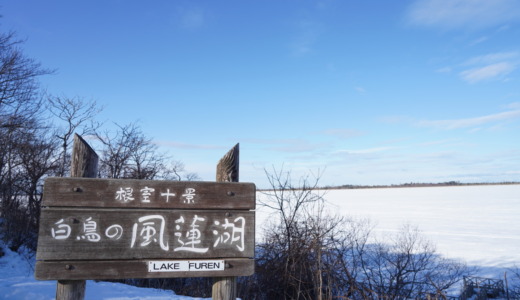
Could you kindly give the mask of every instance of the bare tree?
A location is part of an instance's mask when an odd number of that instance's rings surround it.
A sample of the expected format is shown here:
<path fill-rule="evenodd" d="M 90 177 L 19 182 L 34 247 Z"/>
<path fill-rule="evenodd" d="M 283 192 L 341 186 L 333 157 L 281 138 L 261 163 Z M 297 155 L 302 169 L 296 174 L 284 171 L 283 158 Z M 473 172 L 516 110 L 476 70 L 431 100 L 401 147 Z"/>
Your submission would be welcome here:
<path fill-rule="evenodd" d="M 265 172 L 271 186 L 269 190 L 264 192 L 259 202 L 264 206 L 273 210 L 273 221 L 265 234 L 265 240 L 258 245 L 260 254 L 257 258 L 257 274 L 255 280 L 259 281 L 255 296 L 261 299 L 330 299 L 337 294 L 337 290 L 343 288 L 343 274 L 332 271 L 336 261 L 334 257 L 338 252 L 334 250 L 340 245 L 345 237 L 345 233 L 342 229 L 346 220 L 341 217 L 328 215 L 325 211 L 323 194 L 318 188 L 319 176 L 308 175 L 301 177 L 296 186 L 292 181 L 290 172 L 274 169 L 273 173 Z"/>
<path fill-rule="evenodd" d="M 278 214 L 289 240 L 291 239 L 291 229 L 299 219 L 303 219 L 304 215 L 310 208 L 324 200 L 321 194 L 318 193 L 317 188 L 319 180 L 319 175 L 312 178 L 308 174 L 300 178 L 296 187 L 292 181 L 291 172 L 284 171 L 282 167 L 279 171 L 273 168 L 273 172 L 264 171 L 271 187 L 271 189 L 263 193 L 265 198 L 260 200 L 260 204 L 273 210 Z"/>
<path fill-rule="evenodd" d="M 360 260 L 360 273 L 357 279 L 365 289 L 366 293 L 372 298 L 399 299 L 408 299 L 423 298 L 427 295 L 445 296 L 446 292 L 455 284 L 463 279 L 463 275 L 471 274 L 471 269 L 464 264 L 460 262 L 443 258 L 437 254 L 433 245 L 421 235 L 417 228 L 405 224 L 398 233 L 388 236 L 384 241 L 377 241 L 363 246 L 363 252 L 356 253 L 354 259 Z"/>
<path fill-rule="evenodd" d="M 79 97 L 53 96 L 48 96 L 47 98 L 48 108 L 51 114 L 64 123 L 56 131 L 55 135 L 61 142 L 61 165 L 59 173 L 59 176 L 65 176 L 67 169 L 70 165 L 69 161 L 70 157 L 69 150 L 72 138 L 75 132 L 84 135 L 95 134 L 100 125 L 94 121 L 95 116 L 103 110 L 92 100 L 88 101 L 83 98 Z"/>
<path fill-rule="evenodd" d="M 41 67 L 41 65 L 32 59 L 25 56 L 20 48 L 22 41 L 17 39 L 13 32 L 7 33 L 0 33 L 0 127 L 10 127 L 23 125 L 17 117 L 22 116 L 29 117 L 40 108 L 36 105 L 39 100 L 37 96 L 39 86 L 37 80 L 39 76 L 51 73 L 51 71 Z"/>
<path fill-rule="evenodd" d="M 195 180 L 199 178 L 196 173 L 187 173 L 182 162 L 173 160 L 165 154 L 160 152 L 157 145 L 149 138 L 145 135 L 137 124 L 133 123 L 125 126 L 121 126 L 117 125 L 118 129 L 115 134 L 111 135 L 108 131 L 102 135 L 97 133 L 97 138 L 101 141 L 103 148 L 101 158 L 101 166 L 100 168 L 102 177 L 113 178 L 154 179 L 185 180 Z"/>
<path fill-rule="evenodd" d="M 25 56 L 20 48 L 22 42 L 16 39 L 15 34 L 11 33 L 0 33 L 0 145 L 0 214 L 2 221 L 0 228 L 2 237 L 13 250 L 23 245 L 34 245 L 35 237 L 35 225 L 39 216 L 38 190 L 41 180 L 47 171 L 54 154 L 46 140 L 50 141 L 46 133 L 48 128 L 44 124 L 40 118 L 42 101 L 39 95 L 38 77 L 51 72 L 42 68 L 40 64 Z"/>
<path fill-rule="evenodd" d="M 36 121 L 35 117 L 40 108 L 40 99 L 38 96 L 38 88 L 37 77 L 49 73 L 49 71 L 42 68 L 40 64 L 25 56 L 19 48 L 22 42 L 16 39 L 15 34 L 11 32 L 9 33 L 0 33 L 0 136 L 2 147 L 0 147 L 0 180 L 1 196 L 0 200 L 3 206 L 7 206 L 10 199 L 14 194 L 13 183 L 16 177 L 16 170 L 19 163 L 17 152 L 16 141 L 23 137 L 25 132 L 37 128 L 42 125 Z"/>
<path fill-rule="evenodd" d="M 168 180 L 178 180 L 195 181 L 200 180 L 200 178 L 198 174 L 194 172 L 190 172 L 186 171 L 184 163 L 178 160 L 171 160 L 164 170 L 163 175 L 162 173 L 162 178 Z"/>
<path fill-rule="evenodd" d="M 506 281 L 506 286 L 508 297 L 508 299 L 520 299 L 520 267 L 516 266 L 516 267 L 511 268 L 506 272 L 504 276 Z"/>
<path fill-rule="evenodd" d="M 264 240 L 257 245 L 256 272 L 251 278 L 240 281 L 239 292 L 243 298 L 266 299 L 330 300 L 335 299 L 407 299 L 426 298 L 428 294 L 443 298 L 447 291 L 471 271 L 465 264 L 455 261 L 443 258 L 437 254 L 432 244 L 424 238 L 416 228 L 406 224 L 396 235 L 387 235 L 384 240 L 377 240 L 372 235 L 373 227 L 368 220 L 357 220 L 328 213 L 326 209 L 327 204 L 317 184 L 319 177 L 303 176 L 295 187 L 292 183 L 290 172 L 276 171 L 272 173 L 265 171 L 272 188 L 262 194 L 259 201 L 262 205 L 272 210 L 271 223 L 264 231 Z"/>
<path fill-rule="evenodd" d="M 97 134 L 97 137 L 101 142 L 103 146 L 102 154 L 100 160 L 100 169 L 102 177 L 113 178 L 126 178 L 130 177 L 129 173 L 129 169 L 132 164 L 132 159 L 133 153 L 139 150 L 143 145 L 147 145 L 152 142 L 148 139 L 147 139 L 136 124 L 130 124 L 125 126 L 121 126 L 116 124 L 118 128 L 115 134 L 111 136 L 109 132 L 105 132 L 104 135 Z"/>
<path fill-rule="evenodd" d="M 57 157 L 58 149 L 58 144 L 56 140 L 52 140 L 52 136 L 47 136 L 40 130 L 35 130 L 32 132 L 25 131 L 13 145 L 16 149 L 17 160 L 16 173 L 16 179 L 11 182 L 14 193 L 10 199 L 11 205 L 19 212 L 6 214 L 6 228 L 11 227 L 10 231 L 11 235 L 11 247 L 15 249 L 23 245 L 32 250 L 36 250 L 37 233 L 39 224 L 40 208 L 41 200 L 43 192 L 43 179 L 50 175 L 56 175 L 59 165 Z"/>

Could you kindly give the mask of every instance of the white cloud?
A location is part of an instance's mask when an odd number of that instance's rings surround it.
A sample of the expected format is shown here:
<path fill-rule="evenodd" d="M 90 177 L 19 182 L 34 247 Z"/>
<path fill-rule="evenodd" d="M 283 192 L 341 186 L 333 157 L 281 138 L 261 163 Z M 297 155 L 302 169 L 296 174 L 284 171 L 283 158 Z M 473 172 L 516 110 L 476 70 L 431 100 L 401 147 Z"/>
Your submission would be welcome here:
<path fill-rule="evenodd" d="M 410 117 L 402 115 L 389 115 L 387 116 L 379 117 L 378 120 L 380 122 L 388 124 L 396 124 L 410 122 Z"/>
<path fill-rule="evenodd" d="M 500 78 L 512 72 L 517 67 L 513 63 L 507 62 L 501 62 L 481 67 L 475 68 L 463 71 L 459 73 L 462 79 L 470 83 L 476 83 L 482 81 L 491 79 Z"/>
<path fill-rule="evenodd" d="M 437 69 L 436 72 L 441 73 L 449 73 L 453 70 L 452 69 L 451 67 L 444 67 Z"/>
<path fill-rule="evenodd" d="M 375 148 L 370 148 L 355 150 L 341 150 L 335 152 L 337 153 L 358 154 L 369 154 L 383 152 L 390 150 L 395 149 L 395 147 L 373 147 Z"/>
<path fill-rule="evenodd" d="M 313 151 L 322 147 L 322 144 L 312 143 L 306 140 L 296 138 L 292 139 L 288 138 L 289 139 L 246 139 L 242 141 L 253 144 L 267 145 L 269 150 L 274 151 L 286 152 L 295 153 L 300 153 L 304 152 Z"/>
<path fill-rule="evenodd" d="M 507 106 L 506 104 L 506 108 L 512 109 L 514 110 L 519 109 L 520 111 L 520 102 L 515 102 L 511 103 L 510 102 Z"/>
<path fill-rule="evenodd" d="M 471 58 L 464 63 L 462 64 L 465 65 L 489 64 L 492 64 L 498 62 L 507 61 L 518 58 L 520 56 L 518 52 L 502 52 L 492 53 Z"/>
<path fill-rule="evenodd" d="M 519 55 L 519 52 L 499 52 L 473 57 L 460 65 L 470 69 L 463 70 L 458 75 L 464 80 L 470 83 L 476 83 L 482 81 L 494 79 L 502 79 L 517 68 Z"/>
<path fill-rule="evenodd" d="M 170 141 L 158 140 L 153 142 L 155 144 L 162 147 L 169 147 L 179 149 L 205 149 L 209 150 L 220 149 L 226 149 L 226 147 L 217 145 L 205 144 L 189 144 L 180 142 Z"/>
<path fill-rule="evenodd" d="M 322 147 L 322 145 L 310 143 L 310 142 L 303 140 L 286 140 L 281 145 L 274 147 L 272 147 L 272 150 L 284 152 L 297 153 L 312 151 Z"/>
<path fill-rule="evenodd" d="M 482 36 L 484 37 L 481 37 L 475 40 L 470 43 L 470 46 L 474 46 L 478 44 L 482 43 L 488 40 L 488 37 L 486 36 Z"/>
<path fill-rule="evenodd" d="M 362 94 L 366 93 L 366 89 L 360 86 L 357 86 L 353 88 L 359 93 Z"/>
<path fill-rule="evenodd" d="M 457 119 L 449 120 L 432 120 L 422 121 L 418 123 L 419 126 L 430 127 L 447 130 L 464 128 L 477 127 L 485 124 L 512 119 L 520 118 L 520 110 L 513 110 L 505 112 L 472 118 Z"/>
<path fill-rule="evenodd" d="M 504 24 L 510 21 L 515 21 L 520 19 L 520 6 L 518 0 L 416 0 L 409 8 L 407 16 L 409 22 L 414 25 L 427 26 L 448 29 L 453 29 L 468 28 L 475 29 Z"/>
<path fill-rule="evenodd" d="M 480 127 L 476 127 L 474 128 L 470 130 L 469 129 L 469 133 L 473 133 L 472 134 L 482 131 L 482 128 Z"/>
<path fill-rule="evenodd" d="M 501 27 L 497 29 L 497 32 L 501 32 L 506 31 L 510 29 L 510 25 L 505 25 L 501 26 Z"/>
<path fill-rule="evenodd" d="M 331 136 L 334 136 L 345 139 L 355 137 L 364 134 L 360 131 L 352 129 L 351 129 L 332 128 L 334 129 L 329 129 L 322 131 L 323 134 Z"/>
<path fill-rule="evenodd" d="M 421 143 L 419 145 L 424 147 L 428 147 L 438 145 L 454 144 L 453 143 L 457 141 L 454 139 L 445 139 L 443 140 L 438 140 Z"/>

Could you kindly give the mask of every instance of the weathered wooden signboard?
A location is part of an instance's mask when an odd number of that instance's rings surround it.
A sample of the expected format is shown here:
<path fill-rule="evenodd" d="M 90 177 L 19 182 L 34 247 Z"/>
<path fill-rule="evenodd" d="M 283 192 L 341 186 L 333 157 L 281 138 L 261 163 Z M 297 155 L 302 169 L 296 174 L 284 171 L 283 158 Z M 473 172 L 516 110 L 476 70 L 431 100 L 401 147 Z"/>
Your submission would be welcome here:
<path fill-rule="evenodd" d="M 251 183 L 161 181 L 76 178 L 50 178 L 45 181 L 37 254 L 35 277 L 42 280 L 122 279 L 127 278 L 208 277 L 235 276 L 246 276 L 254 273 L 255 202 L 255 186 Z"/>

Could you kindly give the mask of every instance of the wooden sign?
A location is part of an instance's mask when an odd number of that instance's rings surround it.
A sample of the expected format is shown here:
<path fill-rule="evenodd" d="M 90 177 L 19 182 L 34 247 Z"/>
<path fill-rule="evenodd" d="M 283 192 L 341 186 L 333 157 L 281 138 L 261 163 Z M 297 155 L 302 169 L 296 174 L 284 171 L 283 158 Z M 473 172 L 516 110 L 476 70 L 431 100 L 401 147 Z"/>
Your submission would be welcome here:
<path fill-rule="evenodd" d="M 226 212 L 220 211 L 185 210 L 95 209 L 47 208 L 42 211 L 38 247 L 37 260 L 57 260 L 65 258 L 79 260 L 106 259 L 126 259 L 159 258 L 170 259 L 175 258 L 254 257 L 254 212 L 230 210 Z"/>
<path fill-rule="evenodd" d="M 170 208 L 193 209 L 255 209 L 255 185 L 251 183 L 219 182 L 173 181 L 159 181 L 124 179 L 109 179 L 71 178 L 49 178 L 45 181 L 43 206 L 71 207 L 124 208 Z"/>
<path fill-rule="evenodd" d="M 250 183 L 191 182 L 69 178 L 50 178 L 45 181 L 38 245 L 35 278 L 45 280 L 192 277 L 246 276 L 254 273 L 255 201 L 255 185 Z"/>

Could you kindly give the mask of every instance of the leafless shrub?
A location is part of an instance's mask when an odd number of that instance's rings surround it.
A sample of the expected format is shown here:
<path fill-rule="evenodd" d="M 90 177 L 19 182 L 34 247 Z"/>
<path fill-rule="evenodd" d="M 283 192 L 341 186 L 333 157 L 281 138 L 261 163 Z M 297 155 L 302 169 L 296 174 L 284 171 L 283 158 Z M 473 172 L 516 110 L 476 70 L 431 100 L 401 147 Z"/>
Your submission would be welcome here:
<path fill-rule="evenodd" d="M 429 295 L 444 297 L 448 289 L 461 280 L 463 275 L 468 274 L 469 270 L 464 264 L 440 257 L 431 243 L 424 239 L 417 229 L 405 224 L 399 232 L 379 241 L 373 237 L 372 226 L 368 220 L 358 220 L 327 214 L 324 196 L 317 188 L 319 176 L 304 177 L 299 179 L 297 187 L 292 185 L 290 172 L 276 171 L 272 173 L 266 172 L 272 189 L 266 192 L 260 203 L 273 210 L 273 221 L 264 234 L 264 239 L 257 245 L 256 272 L 253 277 L 239 280 L 239 295 L 247 299 L 383 299 L 408 299 L 425 298 Z"/>
<path fill-rule="evenodd" d="M 506 280 L 507 292 L 509 299 L 520 299 L 520 269 L 519 267 L 515 267 L 510 269 L 509 269 L 505 276 Z"/>
<path fill-rule="evenodd" d="M 61 124 L 56 127 L 54 135 L 61 142 L 61 161 L 58 176 L 67 176 L 70 164 L 70 155 L 69 150 L 72 138 L 75 133 L 82 135 L 94 134 L 100 125 L 94 121 L 95 116 L 103 110 L 93 100 L 89 101 L 81 97 L 53 96 L 47 96 L 47 107 L 49 111 Z"/>

